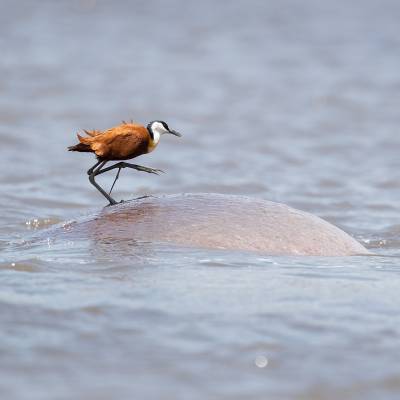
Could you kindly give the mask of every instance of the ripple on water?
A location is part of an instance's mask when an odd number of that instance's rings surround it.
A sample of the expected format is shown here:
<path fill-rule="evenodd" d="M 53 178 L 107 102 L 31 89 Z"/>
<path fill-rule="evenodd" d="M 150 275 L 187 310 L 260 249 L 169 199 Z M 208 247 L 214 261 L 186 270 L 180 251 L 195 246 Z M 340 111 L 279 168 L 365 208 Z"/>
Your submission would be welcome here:
<path fill-rule="evenodd" d="M 6 270 L 22 272 L 38 272 L 42 270 L 43 269 L 41 260 L 35 259 L 37 260 L 29 260 L 10 262 L 0 262 L 0 270 Z"/>
<path fill-rule="evenodd" d="M 26 227 L 28 230 L 32 230 L 43 229 L 62 222 L 63 220 L 59 218 L 34 218 L 30 219 L 25 222 Z"/>

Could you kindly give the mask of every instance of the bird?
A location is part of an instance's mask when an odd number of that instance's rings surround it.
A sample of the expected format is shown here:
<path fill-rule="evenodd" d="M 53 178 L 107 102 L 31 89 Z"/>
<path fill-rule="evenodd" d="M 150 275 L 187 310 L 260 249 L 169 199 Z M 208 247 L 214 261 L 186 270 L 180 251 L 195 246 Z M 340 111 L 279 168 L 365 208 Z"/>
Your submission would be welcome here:
<path fill-rule="evenodd" d="M 103 131 L 97 130 L 82 130 L 88 135 L 84 137 L 77 133 L 79 143 L 68 147 L 68 151 L 87 152 L 94 153 L 97 159 L 96 164 L 91 167 L 87 172 L 91 184 L 109 201 L 110 205 L 114 205 L 118 203 L 111 197 L 112 190 L 118 178 L 122 168 L 129 168 L 149 173 L 159 174 L 162 170 L 124 162 L 144 154 L 152 152 L 157 146 L 163 134 L 170 134 L 181 137 L 180 133 L 170 128 L 166 122 L 161 120 L 155 120 L 148 123 L 147 127 L 132 121 L 128 123 L 124 121 L 119 125 Z M 109 192 L 108 193 L 95 182 L 95 177 L 118 167 L 118 172 Z M 105 164 L 110 161 L 120 161 L 115 164 L 104 168 Z"/>

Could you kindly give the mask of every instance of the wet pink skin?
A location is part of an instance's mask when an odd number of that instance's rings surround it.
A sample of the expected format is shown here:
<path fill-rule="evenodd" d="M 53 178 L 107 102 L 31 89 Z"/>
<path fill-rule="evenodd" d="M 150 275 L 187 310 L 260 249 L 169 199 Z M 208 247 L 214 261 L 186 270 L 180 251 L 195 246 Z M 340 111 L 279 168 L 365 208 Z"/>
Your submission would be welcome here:
<path fill-rule="evenodd" d="M 105 208 L 98 213 L 64 225 L 53 232 L 53 236 L 63 236 L 69 239 L 87 238 L 97 242 L 131 241 L 135 243 L 167 243 L 193 247 L 251 251 L 272 255 L 315 256 L 337 256 L 366 255 L 370 254 L 368 250 L 345 232 L 316 216 L 281 204 L 248 197 L 205 193 L 207 194 L 183 194 L 141 198 Z"/>

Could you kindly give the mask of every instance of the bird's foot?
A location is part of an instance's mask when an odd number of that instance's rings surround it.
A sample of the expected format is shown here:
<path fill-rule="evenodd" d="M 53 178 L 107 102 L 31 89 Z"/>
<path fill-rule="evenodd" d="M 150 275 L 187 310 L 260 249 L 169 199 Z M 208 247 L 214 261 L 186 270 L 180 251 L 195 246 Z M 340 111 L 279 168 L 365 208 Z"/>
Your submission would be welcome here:
<path fill-rule="evenodd" d="M 141 166 L 137 166 L 137 170 L 144 172 L 155 174 L 159 175 L 160 173 L 164 173 L 164 171 L 160 169 L 156 169 L 148 167 Z"/>
<path fill-rule="evenodd" d="M 164 173 L 164 171 L 160 169 L 156 169 L 139 165 L 135 164 L 133 164 L 122 162 L 118 162 L 120 163 L 115 164 L 111 167 L 108 168 L 110 169 L 104 169 L 107 170 L 117 168 L 128 168 L 135 169 L 135 170 L 149 173 L 156 174 Z"/>

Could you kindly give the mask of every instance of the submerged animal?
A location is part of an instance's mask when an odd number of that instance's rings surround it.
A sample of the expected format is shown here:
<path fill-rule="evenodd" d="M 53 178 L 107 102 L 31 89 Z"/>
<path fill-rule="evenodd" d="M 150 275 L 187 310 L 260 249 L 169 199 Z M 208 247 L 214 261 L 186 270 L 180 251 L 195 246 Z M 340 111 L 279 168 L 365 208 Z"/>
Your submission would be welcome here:
<path fill-rule="evenodd" d="M 93 254 L 108 252 L 110 243 L 125 247 L 128 252 L 139 252 L 146 251 L 154 245 L 161 243 L 204 248 L 256 251 L 271 255 L 303 255 L 326 256 L 370 255 L 367 249 L 350 236 L 338 228 L 315 216 L 289 207 L 285 205 L 246 197 L 205 193 L 207 194 L 174 195 L 155 197 L 149 196 L 129 201 L 111 208 L 107 208 L 94 215 L 65 224 L 46 233 L 49 239 L 88 240 L 96 248 Z M 94 152 L 98 161 L 88 172 L 90 181 L 108 200 L 113 206 L 117 203 L 110 195 L 121 169 L 126 167 L 150 173 L 160 173 L 160 170 L 127 163 L 122 161 L 104 169 L 105 163 L 112 160 L 127 160 L 152 151 L 158 144 L 162 134 L 169 133 L 177 136 L 181 136 L 178 132 L 171 130 L 164 121 L 153 121 L 146 127 L 133 123 L 120 125 L 103 132 L 99 131 L 85 131 L 89 137 L 78 136 L 79 144 L 69 147 L 69 151 Z M 108 195 L 95 181 L 96 176 L 118 167 L 118 173 Z"/>
<path fill-rule="evenodd" d="M 314 215 L 274 202 L 240 196 L 207 193 L 203 194 L 184 194 L 155 197 L 151 196 L 128 201 L 113 207 L 108 207 L 94 214 L 46 231 L 44 237 L 52 240 L 83 241 L 88 240 L 93 250 L 93 254 L 102 254 L 110 251 L 110 246 L 117 246 L 121 254 L 147 254 L 160 243 L 202 248 L 254 251 L 270 255 L 319 256 L 335 256 L 366 255 L 370 254 L 366 248 L 342 230 Z"/>
<path fill-rule="evenodd" d="M 122 124 L 104 131 L 92 130 L 83 130 L 89 137 L 83 137 L 77 133 L 79 143 L 68 148 L 69 151 L 85 152 L 90 152 L 95 154 L 98 160 L 95 165 L 88 170 L 89 180 L 94 187 L 113 205 L 117 203 L 110 195 L 122 168 L 131 168 L 140 171 L 157 174 L 164 171 L 161 170 L 124 162 L 121 160 L 128 160 L 144 154 L 149 153 L 155 149 L 159 142 L 162 135 L 168 133 L 177 136 L 182 136 L 179 132 L 169 128 L 166 122 L 157 120 L 149 123 L 147 128 L 140 124 L 123 122 Z M 94 177 L 116 168 L 118 168 L 118 171 L 109 193 L 99 186 Z M 108 167 L 103 167 L 108 161 L 122 161 Z"/>

